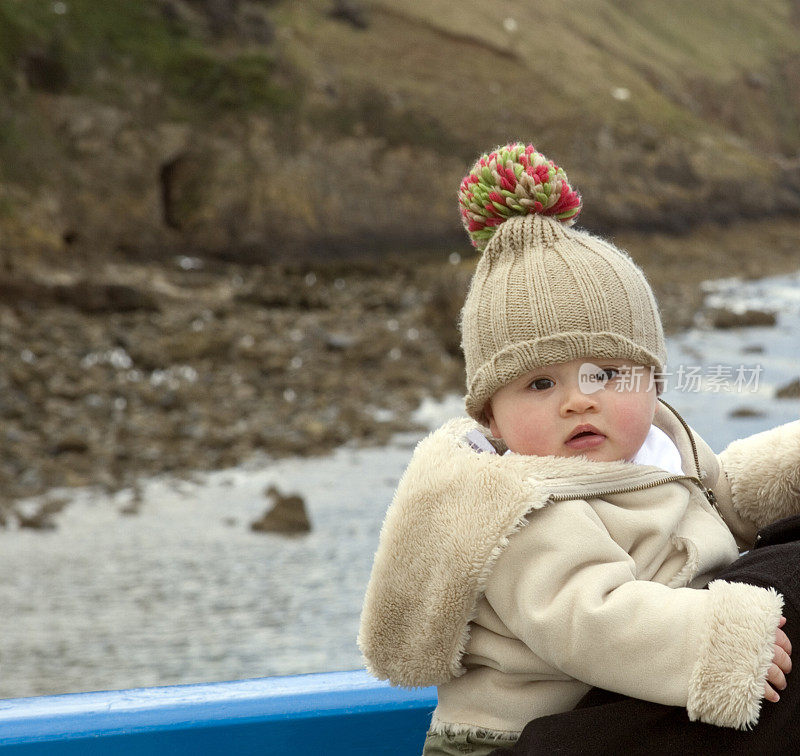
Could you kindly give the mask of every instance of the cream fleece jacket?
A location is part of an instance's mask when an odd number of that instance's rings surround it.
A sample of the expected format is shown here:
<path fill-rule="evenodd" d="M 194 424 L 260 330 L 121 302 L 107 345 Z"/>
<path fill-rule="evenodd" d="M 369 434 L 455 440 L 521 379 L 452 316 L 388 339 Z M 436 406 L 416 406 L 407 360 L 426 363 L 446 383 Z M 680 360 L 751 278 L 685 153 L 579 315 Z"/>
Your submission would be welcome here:
<path fill-rule="evenodd" d="M 783 598 L 773 590 L 719 581 L 697 591 L 738 556 L 737 546 L 751 545 L 758 526 L 800 510 L 800 421 L 733 444 L 718 458 L 670 407 L 660 404 L 654 421 L 679 447 L 685 475 L 676 476 L 654 467 L 572 458 L 479 454 L 463 438 L 476 424 L 469 420 L 453 420 L 420 442 L 387 513 L 363 607 L 359 643 L 371 673 L 401 686 L 439 685 L 439 700 L 431 728 L 442 733 L 487 730 L 498 735 L 517 735 L 530 719 L 571 709 L 592 685 L 648 700 L 687 707 L 690 719 L 744 729 L 757 722 Z"/>

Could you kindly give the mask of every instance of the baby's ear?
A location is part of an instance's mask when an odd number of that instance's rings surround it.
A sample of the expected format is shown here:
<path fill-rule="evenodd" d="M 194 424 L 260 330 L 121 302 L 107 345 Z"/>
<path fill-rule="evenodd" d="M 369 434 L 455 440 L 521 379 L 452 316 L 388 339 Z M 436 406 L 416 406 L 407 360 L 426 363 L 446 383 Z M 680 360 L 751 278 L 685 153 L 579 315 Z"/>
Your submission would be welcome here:
<path fill-rule="evenodd" d="M 489 399 L 483 409 L 483 412 L 487 420 L 488 426 L 493 437 L 499 439 L 503 438 L 498 427 L 493 415 L 491 404 L 491 399 Z"/>

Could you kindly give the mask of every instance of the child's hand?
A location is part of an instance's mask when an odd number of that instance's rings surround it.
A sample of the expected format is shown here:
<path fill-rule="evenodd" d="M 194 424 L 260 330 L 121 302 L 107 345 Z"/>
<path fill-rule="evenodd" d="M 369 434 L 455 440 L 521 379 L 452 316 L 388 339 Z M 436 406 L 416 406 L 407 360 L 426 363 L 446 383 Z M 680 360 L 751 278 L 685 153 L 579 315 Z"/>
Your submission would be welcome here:
<path fill-rule="evenodd" d="M 787 685 L 785 675 L 791 671 L 792 665 L 790 655 L 792 651 L 791 643 L 782 629 L 786 622 L 786 618 L 781 616 L 775 639 L 773 660 L 767 674 L 767 681 L 765 685 L 765 699 L 774 702 L 780 701 L 780 697 L 777 691 L 785 689 Z"/>

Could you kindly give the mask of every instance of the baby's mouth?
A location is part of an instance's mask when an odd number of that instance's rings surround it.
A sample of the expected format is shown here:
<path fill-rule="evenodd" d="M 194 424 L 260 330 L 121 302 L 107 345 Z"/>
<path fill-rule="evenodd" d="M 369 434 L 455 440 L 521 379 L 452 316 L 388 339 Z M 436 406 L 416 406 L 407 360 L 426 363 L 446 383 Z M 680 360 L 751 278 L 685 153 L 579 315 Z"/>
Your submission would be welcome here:
<path fill-rule="evenodd" d="M 593 448 L 601 444 L 606 440 L 606 436 L 592 426 L 588 425 L 581 425 L 576 428 L 573 433 L 565 443 L 568 447 L 578 450 L 584 450 Z"/>

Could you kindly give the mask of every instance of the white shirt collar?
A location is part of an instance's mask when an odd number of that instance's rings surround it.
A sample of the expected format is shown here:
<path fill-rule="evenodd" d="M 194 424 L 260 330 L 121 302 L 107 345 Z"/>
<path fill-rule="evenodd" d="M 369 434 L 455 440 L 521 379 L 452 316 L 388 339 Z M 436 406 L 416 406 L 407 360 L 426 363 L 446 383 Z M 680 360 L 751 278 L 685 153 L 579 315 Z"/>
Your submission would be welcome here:
<path fill-rule="evenodd" d="M 631 461 L 636 464 L 656 466 L 676 475 L 683 475 L 681 456 L 677 447 L 665 432 L 652 424 L 642 446 Z"/>

